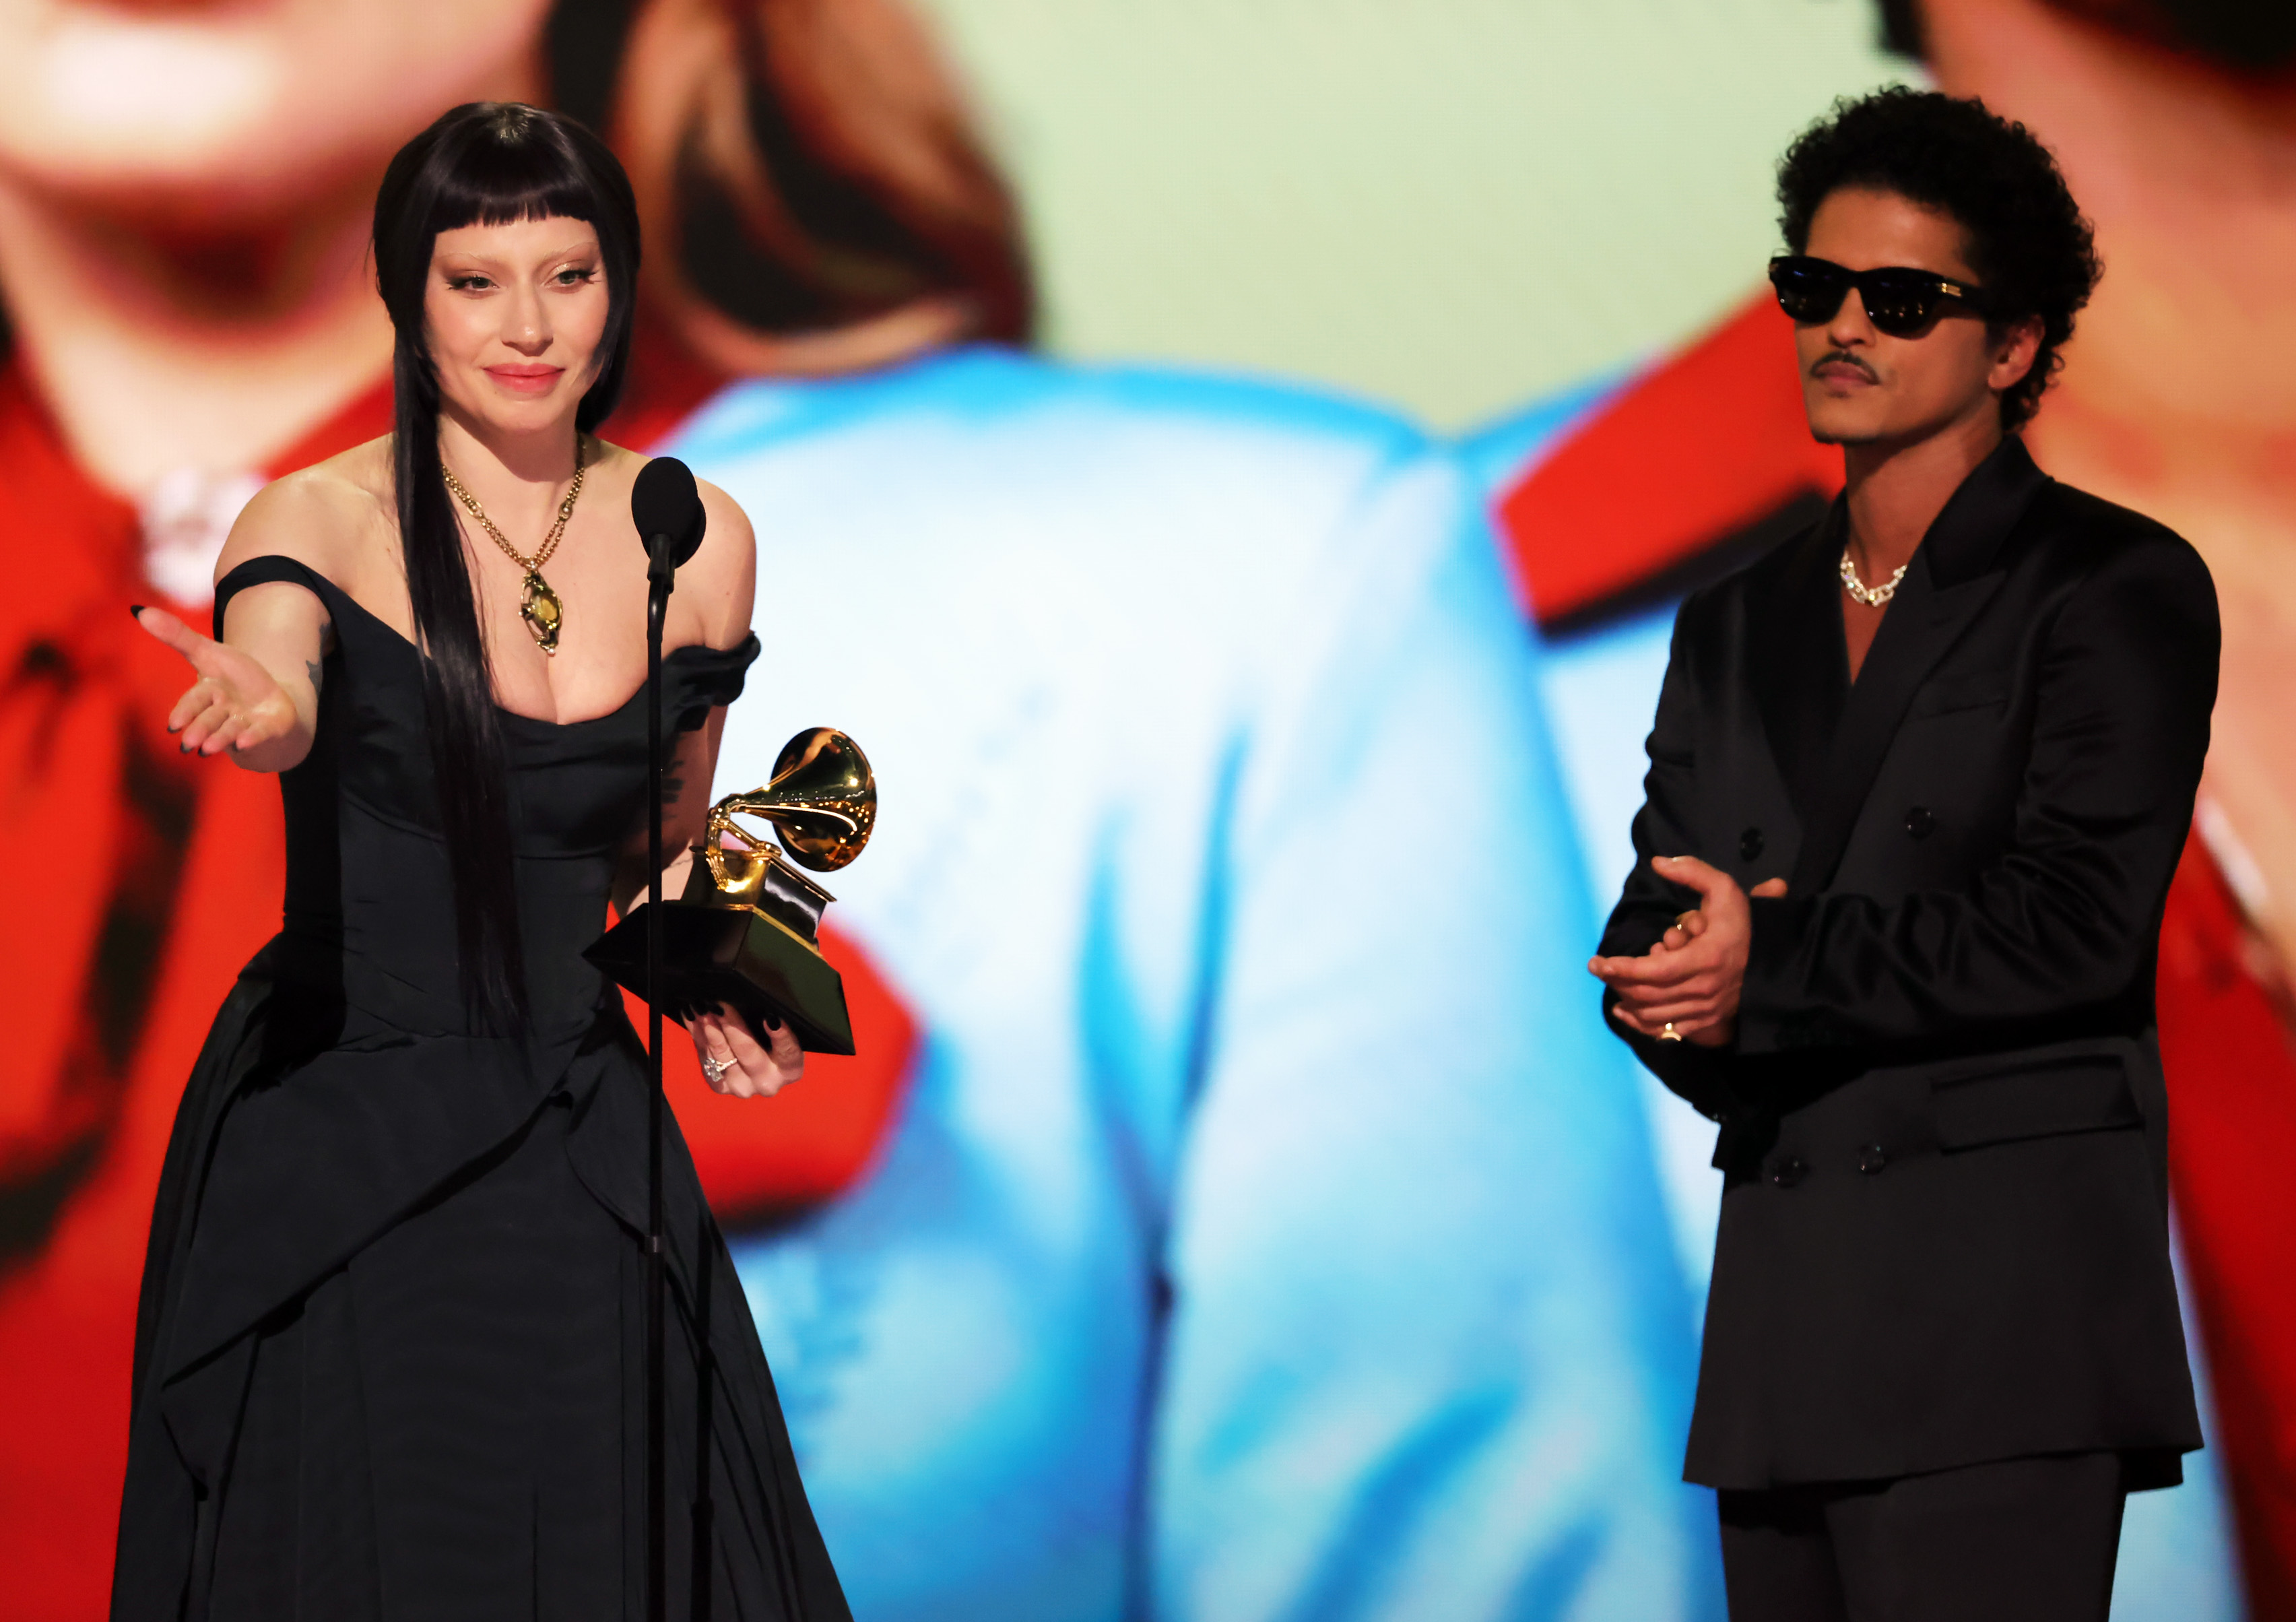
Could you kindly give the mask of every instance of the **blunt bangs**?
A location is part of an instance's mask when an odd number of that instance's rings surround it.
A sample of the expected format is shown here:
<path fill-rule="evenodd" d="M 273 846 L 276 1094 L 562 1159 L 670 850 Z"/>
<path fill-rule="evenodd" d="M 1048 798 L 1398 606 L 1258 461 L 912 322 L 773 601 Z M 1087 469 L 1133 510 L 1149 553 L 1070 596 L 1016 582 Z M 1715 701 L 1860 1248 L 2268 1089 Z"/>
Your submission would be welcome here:
<path fill-rule="evenodd" d="M 480 127 L 464 131 L 465 140 L 450 143 L 461 150 L 444 150 L 425 224 L 429 236 L 472 225 L 503 225 L 557 217 L 580 219 L 598 227 L 599 201 L 587 180 L 561 144 L 551 141 L 529 120 L 522 130 L 498 132 L 512 138 L 487 138 L 498 133 Z"/>

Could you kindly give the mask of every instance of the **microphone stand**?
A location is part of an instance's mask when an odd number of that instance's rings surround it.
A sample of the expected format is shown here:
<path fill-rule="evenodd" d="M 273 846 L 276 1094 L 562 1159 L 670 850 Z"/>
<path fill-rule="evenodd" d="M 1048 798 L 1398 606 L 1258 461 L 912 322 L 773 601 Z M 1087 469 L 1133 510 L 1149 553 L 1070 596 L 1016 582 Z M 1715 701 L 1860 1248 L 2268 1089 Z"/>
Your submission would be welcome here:
<path fill-rule="evenodd" d="M 706 514 L 689 469 L 674 458 L 655 458 L 641 469 L 631 490 L 632 519 L 647 553 L 647 580 L 648 898 L 643 931 L 643 981 L 648 1009 L 647 1217 L 645 1242 L 647 1603 L 648 1622 L 667 1622 L 668 1526 L 667 1440 L 668 1419 L 667 1381 L 668 1312 L 664 1205 L 665 1099 L 663 1083 L 664 896 L 663 824 L 668 767 L 664 735 L 663 651 L 664 624 L 678 565 L 694 554 L 706 529 Z M 701 1569 L 709 1521 L 707 1437 L 703 1437 L 693 1521 L 698 1569 Z M 701 1353 L 701 1400 L 707 1405 L 709 1321 L 706 1287 L 693 1304 Z M 705 1579 L 697 1585 L 693 1598 L 696 1618 L 706 1618 L 709 1592 Z"/>
<path fill-rule="evenodd" d="M 667 769 L 663 738 L 661 675 L 664 620 L 676 571 L 672 538 L 666 534 L 648 537 L 647 700 L 649 766 L 648 844 L 649 895 L 645 943 L 649 1013 L 648 1208 L 645 1257 L 647 1343 L 647 1582 L 649 1622 L 667 1622 L 666 1291 L 663 1197 L 663 1022 L 659 996 L 662 953 L 663 792 Z"/>

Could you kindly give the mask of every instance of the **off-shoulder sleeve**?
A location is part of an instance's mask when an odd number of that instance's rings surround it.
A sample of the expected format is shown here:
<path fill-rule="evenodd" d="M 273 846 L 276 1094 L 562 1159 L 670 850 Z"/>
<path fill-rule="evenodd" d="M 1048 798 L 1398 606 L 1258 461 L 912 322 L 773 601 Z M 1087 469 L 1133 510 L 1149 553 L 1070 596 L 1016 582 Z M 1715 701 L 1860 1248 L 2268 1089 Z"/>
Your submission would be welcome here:
<path fill-rule="evenodd" d="M 313 592 L 332 612 L 335 607 L 332 598 L 340 589 L 302 561 L 283 555 L 267 553 L 247 559 L 230 570 L 216 586 L 212 606 L 212 635 L 219 640 L 222 635 L 226 608 L 238 593 L 255 585 L 275 583 L 294 584 Z"/>
<path fill-rule="evenodd" d="M 721 650 L 693 643 L 676 649 L 663 659 L 665 712 L 673 718 L 676 732 L 693 731 L 703 725 L 711 709 L 730 705 L 743 692 L 747 671 L 762 651 L 758 638 L 752 632 L 734 648 Z"/>

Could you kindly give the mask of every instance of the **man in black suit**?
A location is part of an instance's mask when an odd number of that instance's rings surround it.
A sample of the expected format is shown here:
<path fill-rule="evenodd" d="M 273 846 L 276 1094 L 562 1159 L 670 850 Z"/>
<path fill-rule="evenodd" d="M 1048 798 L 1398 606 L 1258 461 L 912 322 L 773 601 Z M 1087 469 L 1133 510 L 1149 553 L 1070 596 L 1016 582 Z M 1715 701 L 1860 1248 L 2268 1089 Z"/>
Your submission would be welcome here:
<path fill-rule="evenodd" d="M 1685 1475 L 1719 1490 L 1726 1578 L 1734 1618 L 2103 1619 L 2127 1491 L 2173 1483 L 2200 1436 L 2169 1255 L 2165 1095 L 2152 1012 L 2157 931 L 2206 752 L 2219 646 L 2215 592 L 2197 554 L 2162 526 L 2048 479 L 2020 440 L 2099 271 L 2087 229 L 2046 149 L 1974 102 L 1895 89 L 1841 108 L 1796 142 L 1780 168 L 1787 255 L 1771 271 L 1795 331 L 1812 433 L 1843 447 L 1847 488 L 1823 521 L 1682 607 L 1654 726 L 1636 865 L 1593 963 L 1612 1024 L 1666 1084 L 1718 1122 L 1725 1192 Z"/>

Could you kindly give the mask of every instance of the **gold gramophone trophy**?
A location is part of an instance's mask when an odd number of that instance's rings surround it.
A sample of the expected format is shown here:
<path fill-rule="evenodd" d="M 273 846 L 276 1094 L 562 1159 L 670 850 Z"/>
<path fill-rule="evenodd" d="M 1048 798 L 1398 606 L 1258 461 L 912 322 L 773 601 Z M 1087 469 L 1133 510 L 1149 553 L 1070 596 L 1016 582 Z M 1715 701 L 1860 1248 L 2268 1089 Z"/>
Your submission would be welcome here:
<path fill-rule="evenodd" d="M 863 850 L 873 827 L 876 802 L 874 777 L 859 747 L 842 732 L 819 726 L 796 735 L 781 751 L 767 787 L 723 799 L 713 807 L 682 897 L 663 903 L 662 1005 L 665 1014 L 728 1004 L 759 1026 L 768 1012 L 786 1020 L 806 1051 L 849 1055 L 856 1051 L 840 977 L 824 959 L 818 942 L 819 920 L 832 896 L 789 864 L 824 872 L 845 867 Z M 586 958 L 624 987 L 645 995 L 645 905 L 642 905 L 586 951 Z M 734 820 L 743 815 L 772 822 L 780 835 L 780 850 Z"/>

